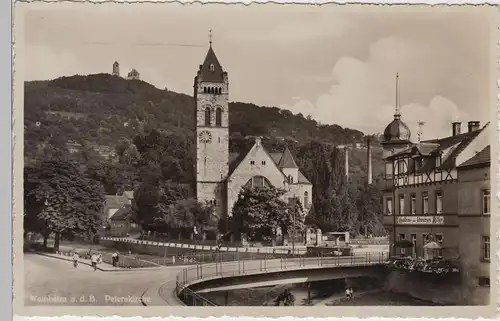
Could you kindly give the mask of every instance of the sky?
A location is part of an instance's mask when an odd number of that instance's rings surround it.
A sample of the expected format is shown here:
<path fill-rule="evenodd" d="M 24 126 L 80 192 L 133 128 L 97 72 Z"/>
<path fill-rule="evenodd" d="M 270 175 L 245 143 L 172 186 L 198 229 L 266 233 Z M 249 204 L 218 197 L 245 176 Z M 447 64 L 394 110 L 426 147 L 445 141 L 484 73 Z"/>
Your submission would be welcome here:
<path fill-rule="evenodd" d="M 229 78 L 230 86 L 229 101 L 248 102 L 263 106 L 273 106 L 310 116 L 323 124 L 334 124 L 360 130 L 368 134 L 381 133 L 393 118 L 396 92 L 396 73 L 399 73 L 399 90 L 402 119 L 412 130 L 412 140 L 416 139 L 418 121 L 423 121 L 423 139 L 451 135 L 451 121 L 463 121 L 463 131 L 468 120 L 488 121 L 491 107 L 491 91 L 490 20 L 484 7 L 417 7 L 329 5 L 324 6 L 282 5 L 215 5 L 146 4 L 76 5 L 70 7 L 29 11 L 25 16 L 24 37 L 25 80 L 43 80 L 78 74 L 111 73 L 114 60 L 119 62 L 122 76 L 135 67 L 140 72 L 141 79 L 158 87 L 192 95 L 193 79 L 208 50 L 210 28 L 212 32 L 213 49 Z"/>

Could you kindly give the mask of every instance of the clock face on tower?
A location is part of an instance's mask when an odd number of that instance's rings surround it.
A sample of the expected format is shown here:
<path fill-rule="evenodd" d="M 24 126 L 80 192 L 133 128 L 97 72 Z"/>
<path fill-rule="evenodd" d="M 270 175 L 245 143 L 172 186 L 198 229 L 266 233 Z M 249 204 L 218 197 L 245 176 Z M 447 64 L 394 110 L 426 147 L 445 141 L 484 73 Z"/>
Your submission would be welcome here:
<path fill-rule="evenodd" d="M 205 143 L 210 143 L 212 139 L 212 136 L 210 132 L 206 130 L 204 130 L 199 133 L 199 138 L 200 142 Z"/>

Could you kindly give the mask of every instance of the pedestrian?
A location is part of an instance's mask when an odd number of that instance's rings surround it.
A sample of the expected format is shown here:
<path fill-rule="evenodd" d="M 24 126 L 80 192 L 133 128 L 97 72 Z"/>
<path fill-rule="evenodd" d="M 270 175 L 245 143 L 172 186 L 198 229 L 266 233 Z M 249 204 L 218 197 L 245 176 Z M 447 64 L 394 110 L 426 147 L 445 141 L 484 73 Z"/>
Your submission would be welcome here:
<path fill-rule="evenodd" d="M 112 254 L 112 266 L 115 267 L 116 267 L 117 263 L 117 257 L 118 255 L 116 251 Z"/>
<path fill-rule="evenodd" d="M 95 254 L 92 254 L 90 260 L 91 260 L 91 264 L 95 272 L 97 269 L 97 265 L 98 257 L 97 253 L 93 253 Z"/>
<path fill-rule="evenodd" d="M 73 257 L 72 255 L 73 264 L 74 268 L 77 268 L 78 262 L 80 258 L 77 252 L 74 252 Z"/>
<path fill-rule="evenodd" d="M 352 300 L 353 296 L 353 290 L 351 286 L 350 291 L 350 297 Z"/>
<path fill-rule="evenodd" d="M 347 286 L 345 290 L 346 298 L 346 299 L 350 299 L 350 290 Z"/>

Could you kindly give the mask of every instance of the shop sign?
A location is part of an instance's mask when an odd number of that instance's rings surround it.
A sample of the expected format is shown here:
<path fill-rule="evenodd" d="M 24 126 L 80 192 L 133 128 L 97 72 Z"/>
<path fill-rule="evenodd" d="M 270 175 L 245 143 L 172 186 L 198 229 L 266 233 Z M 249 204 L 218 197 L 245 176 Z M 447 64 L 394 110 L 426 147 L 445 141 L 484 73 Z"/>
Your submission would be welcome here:
<path fill-rule="evenodd" d="M 396 219 L 396 224 L 401 225 L 443 225 L 444 223 L 444 217 L 442 216 L 397 216 Z"/>

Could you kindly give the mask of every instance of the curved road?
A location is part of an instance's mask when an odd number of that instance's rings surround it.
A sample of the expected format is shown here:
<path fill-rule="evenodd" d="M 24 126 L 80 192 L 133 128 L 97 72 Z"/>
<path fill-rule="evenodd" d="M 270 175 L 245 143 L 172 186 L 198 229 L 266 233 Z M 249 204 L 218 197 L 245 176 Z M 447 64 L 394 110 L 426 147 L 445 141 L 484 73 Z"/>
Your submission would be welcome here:
<path fill-rule="evenodd" d="M 158 284 L 163 284 L 171 280 L 175 280 L 177 273 L 186 266 L 165 267 L 160 269 L 150 269 L 113 272 L 93 271 L 90 266 L 80 264 L 76 269 L 72 267 L 72 262 L 30 253 L 25 253 L 24 258 L 25 282 L 25 305 L 106 305 L 115 306 L 142 305 L 140 298 L 148 289 L 156 289 Z M 163 305 L 170 305 L 165 297 Z M 158 302 L 158 298 L 150 298 L 154 301 Z M 152 294 L 158 296 L 156 290 Z M 144 297 L 149 297 L 149 291 Z M 170 301 L 171 305 L 176 303 Z"/>

